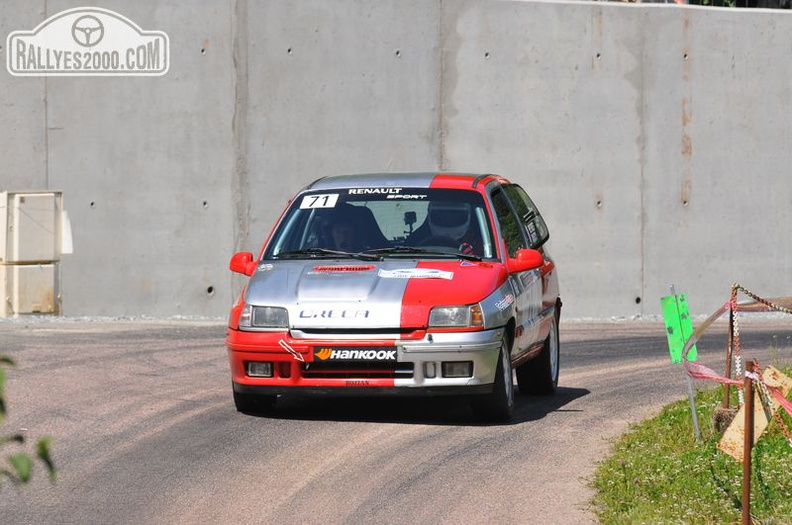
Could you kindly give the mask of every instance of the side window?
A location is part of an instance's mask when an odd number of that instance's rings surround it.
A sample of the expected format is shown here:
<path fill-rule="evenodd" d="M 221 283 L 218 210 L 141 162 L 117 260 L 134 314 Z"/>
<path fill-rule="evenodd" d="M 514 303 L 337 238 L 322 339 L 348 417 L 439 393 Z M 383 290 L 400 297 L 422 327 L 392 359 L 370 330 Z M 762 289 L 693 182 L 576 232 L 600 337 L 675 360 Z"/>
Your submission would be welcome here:
<path fill-rule="evenodd" d="M 510 257 L 515 257 L 517 250 L 525 247 L 525 240 L 521 232 L 521 227 L 511 207 L 505 194 L 500 188 L 493 192 L 491 196 L 495 212 L 500 226 L 501 232 L 506 243 L 508 252 Z"/>
<path fill-rule="evenodd" d="M 519 185 L 511 185 L 503 187 L 516 211 L 520 219 L 525 232 L 528 238 L 530 248 L 537 249 L 549 239 L 549 232 L 545 222 L 539 212 L 537 208 L 524 190 Z"/>

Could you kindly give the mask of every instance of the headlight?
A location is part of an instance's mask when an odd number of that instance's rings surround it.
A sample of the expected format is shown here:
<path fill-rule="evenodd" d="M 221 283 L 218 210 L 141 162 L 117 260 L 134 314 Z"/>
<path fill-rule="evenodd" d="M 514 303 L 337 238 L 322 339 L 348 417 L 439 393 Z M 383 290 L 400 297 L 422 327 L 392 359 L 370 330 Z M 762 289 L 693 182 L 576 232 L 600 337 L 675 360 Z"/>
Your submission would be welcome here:
<path fill-rule="evenodd" d="M 452 306 L 436 307 L 432 309 L 429 318 L 429 327 L 453 327 L 457 328 L 478 327 L 484 326 L 484 318 L 482 310 L 479 304 L 463 306 Z"/>
<path fill-rule="evenodd" d="M 289 324 L 288 319 L 288 313 L 285 308 L 264 306 L 255 306 L 246 304 L 240 314 L 239 323 L 239 328 L 264 329 L 287 329 Z"/>

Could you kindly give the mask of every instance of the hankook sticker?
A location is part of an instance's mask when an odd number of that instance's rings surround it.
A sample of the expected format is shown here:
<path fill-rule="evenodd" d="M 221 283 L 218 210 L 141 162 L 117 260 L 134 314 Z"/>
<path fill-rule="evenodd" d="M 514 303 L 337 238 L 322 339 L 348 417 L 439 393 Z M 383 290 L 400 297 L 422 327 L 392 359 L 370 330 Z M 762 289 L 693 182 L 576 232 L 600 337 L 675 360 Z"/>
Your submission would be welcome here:
<path fill-rule="evenodd" d="M 384 278 L 397 278 L 401 279 L 420 278 L 436 278 L 449 280 L 453 279 L 454 273 L 435 269 L 413 268 L 411 269 L 404 269 L 388 270 L 380 269 L 378 272 L 378 276 Z"/>
<path fill-rule="evenodd" d="M 326 361 L 340 360 L 345 361 L 394 361 L 397 359 L 396 349 L 391 347 L 348 348 L 340 347 L 314 347 L 314 356 L 315 360 Z"/>

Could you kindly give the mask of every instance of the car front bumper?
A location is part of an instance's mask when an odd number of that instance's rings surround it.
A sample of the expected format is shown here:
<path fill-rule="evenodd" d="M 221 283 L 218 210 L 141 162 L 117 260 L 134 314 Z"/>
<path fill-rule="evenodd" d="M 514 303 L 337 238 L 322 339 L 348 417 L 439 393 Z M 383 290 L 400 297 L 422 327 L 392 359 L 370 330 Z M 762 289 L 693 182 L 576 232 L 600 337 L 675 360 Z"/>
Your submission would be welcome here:
<path fill-rule="evenodd" d="M 425 332 L 407 339 L 348 339 L 328 338 L 318 339 L 292 338 L 288 333 L 250 332 L 228 329 L 227 344 L 234 391 L 238 393 L 269 395 L 292 393 L 319 395 L 396 395 L 419 396 L 483 394 L 491 392 L 503 336 L 503 329 L 480 331 L 452 332 Z M 323 347 L 353 350 L 357 348 L 389 348 L 395 350 L 396 361 L 366 363 L 337 361 L 331 367 L 315 356 L 316 350 Z M 248 362 L 272 363 L 272 377 L 251 377 L 247 372 Z M 466 377 L 449 377 L 445 372 L 448 363 L 466 363 L 470 370 Z"/>

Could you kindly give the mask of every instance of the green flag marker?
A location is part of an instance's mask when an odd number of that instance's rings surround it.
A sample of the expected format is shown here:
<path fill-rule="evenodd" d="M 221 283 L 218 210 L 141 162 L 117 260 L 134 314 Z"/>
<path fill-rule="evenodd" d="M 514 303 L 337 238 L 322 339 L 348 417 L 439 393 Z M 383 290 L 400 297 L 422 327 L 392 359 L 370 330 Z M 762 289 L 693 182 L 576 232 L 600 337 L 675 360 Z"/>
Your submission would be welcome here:
<path fill-rule="evenodd" d="M 673 285 L 671 287 L 671 296 L 660 298 L 666 327 L 666 331 L 672 363 L 681 363 L 684 347 L 693 332 L 692 323 L 685 294 L 677 294 Z M 687 388 L 695 437 L 697 441 L 701 441 L 701 435 L 695 403 L 692 380 L 690 376 L 686 374 Z M 695 361 L 697 357 L 697 350 L 695 345 L 690 348 L 686 357 L 690 361 Z"/>
<path fill-rule="evenodd" d="M 689 312 L 687 300 L 685 294 L 677 294 L 661 298 L 661 302 L 664 320 L 665 320 L 668 343 L 672 363 L 681 363 L 682 359 L 682 352 L 687 341 L 693 332 L 692 322 Z M 697 349 L 695 345 L 688 350 L 687 360 L 694 361 L 697 359 Z"/>

